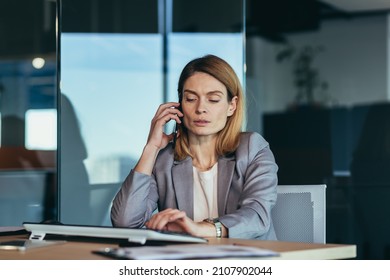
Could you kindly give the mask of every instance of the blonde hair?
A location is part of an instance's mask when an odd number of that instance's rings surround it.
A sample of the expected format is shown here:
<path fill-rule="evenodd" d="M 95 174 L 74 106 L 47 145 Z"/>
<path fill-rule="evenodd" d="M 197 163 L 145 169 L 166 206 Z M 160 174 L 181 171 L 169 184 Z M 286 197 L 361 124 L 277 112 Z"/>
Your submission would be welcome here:
<path fill-rule="evenodd" d="M 236 109 L 232 116 L 228 117 L 226 125 L 217 135 L 216 150 L 217 155 L 220 156 L 234 152 L 237 148 L 239 144 L 239 138 L 242 128 L 244 116 L 244 104 L 243 91 L 239 80 L 234 70 L 225 60 L 213 55 L 206 55 L 206 56 L 194 59 L 187 64 L 182 71 L 178 83 L 178 94 L 179 102 L 182 103 L 184 85 L 188 78 L 198 72 L 206 73 L 212 76 L 224 84 L 227 90 L 229 103 L 235 97 L 237 97 Z M 175 151 L 175 160 L 182 160 L 188 156 L 192 156 L 189 147 L 188 133 L 186 127 L 181 125 L 179 128 L 179 136 L 176 142 Z"/>

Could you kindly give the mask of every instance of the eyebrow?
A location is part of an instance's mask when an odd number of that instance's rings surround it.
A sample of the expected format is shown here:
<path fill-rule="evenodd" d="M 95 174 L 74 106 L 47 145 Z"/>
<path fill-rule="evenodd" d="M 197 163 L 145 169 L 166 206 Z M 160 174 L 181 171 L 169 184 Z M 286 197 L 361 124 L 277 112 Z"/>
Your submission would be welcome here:
<path fill-rule="evenodd" d="M 225 95 L 224 92 L 223 92 L 219 90 L 212 90 L 214 91 L 210 91 L 206 93 L 206 95 L 210 95 L 217 94 Z M 184 91 L 182 92 L 187 93 L 185 92 L 197 95 L 199 94 L 197 92 L 190 89 L 184 89 Z"/>

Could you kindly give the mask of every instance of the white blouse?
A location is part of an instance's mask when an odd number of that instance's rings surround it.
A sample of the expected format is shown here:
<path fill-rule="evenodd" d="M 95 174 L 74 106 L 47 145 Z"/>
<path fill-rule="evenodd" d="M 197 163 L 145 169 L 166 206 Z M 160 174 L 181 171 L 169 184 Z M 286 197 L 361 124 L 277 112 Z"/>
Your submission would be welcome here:
<path fill-rule="evenodd" d="M 214 218 L 218 217 L 217 192 L 217 182 L 218 164 L 216 163 L 210 170 L 206 171 L 199 171 L 193 166 L 194 194 L 194 221 L 198 222 L 208 218 Z"/>

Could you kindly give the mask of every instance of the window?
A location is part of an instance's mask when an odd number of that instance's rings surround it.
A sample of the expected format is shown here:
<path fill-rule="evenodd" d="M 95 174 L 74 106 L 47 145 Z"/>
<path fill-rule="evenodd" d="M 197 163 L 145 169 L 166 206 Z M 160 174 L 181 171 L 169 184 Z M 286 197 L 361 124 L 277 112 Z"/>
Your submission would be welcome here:
<path fill-rule="evenodd" d="M 57 150 L 57 110 L 53 109 L 42 109 L 40 110 L 34 109 L 27 111 L 25 115 L 25 145 L 27 149 L 32 150 Z"/>
<path fill-rule="evenodd" d="M 63 0 L 60 64 L 60 127 L 59 131 L 60 141 L 60 221 L 64 223 L 110 225 L 108 210 L 110 202 L 125 178 L 136 163 L 146 142 L 150 127 L 150 122 L 160 104 L 166 101 L 176 101 L 178 76 L 186 63 L 193 58 L 209 54 L 219 55 L 231 64 L 243 82 L 244 44 L 244 34 L 242 30 L 226 31 L 239 20 L 242 25 L 242 9 L 233 10 L 237 16 L 226 18 L 216 12 L 227 1 L 207 3 L 210 7 L 209 11 L 216 16 L 208 19 L 208 23 L 195 32 L 182 30 L 181 26 L 189 24 L 188 19 L 196 24 L 200 24 L 198 17 L 182 18 L 187 12 L 198 7 L 198 2 L 165 0 L 131 1 L 113 2 L 102 0 L 80 4 L 74 0 Z M 237 6 L 242 8 L 242 0 L 228 0 Z M 217 28 L 207 29 L 215 23 Z M 206 23 L 202 19 L 201 26 Z"/>

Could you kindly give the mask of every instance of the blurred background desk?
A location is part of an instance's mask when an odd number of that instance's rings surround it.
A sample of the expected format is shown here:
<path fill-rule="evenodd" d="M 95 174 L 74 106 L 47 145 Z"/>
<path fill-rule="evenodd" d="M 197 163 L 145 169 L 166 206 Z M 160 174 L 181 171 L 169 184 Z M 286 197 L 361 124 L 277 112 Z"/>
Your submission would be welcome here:
<path fill-rule="evenodd" d="M 272 259 L 314 259 L 318 260 L 323 259 L 352 259 L 356 257 L 356 245 L 322 244 L 290 242 L 252 240 L 221 238 L 223 239 L 209 238 L 209 245 L 222 245 L 233 244 L 257 247 L 272 250 L 277 252 L 281 255 Z M 91 242 L 81 242 L 69 241 L 64 244 L 50 246 L 46 247 L 30 249 L 24 252 L 14 251 L 0 250 L 0 260 L 89 260 L 108 259 L 92 253 L 92 251 L 107 247 L 116 247 L 116 244 Z M 27 239 L 28 235 L 20 235 L 18 236 L 4 236 L 0 237 L 0 242 L 15 239 Z"/>

